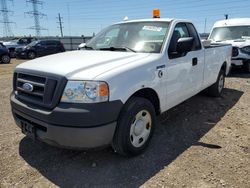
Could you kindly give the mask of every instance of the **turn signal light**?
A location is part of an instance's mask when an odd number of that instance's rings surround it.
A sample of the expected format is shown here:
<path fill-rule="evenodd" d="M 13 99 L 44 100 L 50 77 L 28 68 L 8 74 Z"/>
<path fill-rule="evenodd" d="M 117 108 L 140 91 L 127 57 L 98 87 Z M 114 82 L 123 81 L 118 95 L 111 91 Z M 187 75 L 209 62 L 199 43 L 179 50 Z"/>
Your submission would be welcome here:
<path fill-rule="evenodd" d="M 104 97 L 104 96 L 108 96 L 109 94 L 109 89 L 107 84 L 105 83 L 101 83 L 99 86 L 99 96 Z"/>

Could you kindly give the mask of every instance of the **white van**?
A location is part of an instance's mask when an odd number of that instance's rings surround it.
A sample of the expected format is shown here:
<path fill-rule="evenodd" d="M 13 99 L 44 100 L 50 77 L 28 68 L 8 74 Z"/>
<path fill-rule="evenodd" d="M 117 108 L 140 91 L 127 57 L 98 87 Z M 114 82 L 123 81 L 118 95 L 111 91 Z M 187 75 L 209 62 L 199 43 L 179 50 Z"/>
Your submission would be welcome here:
<path fill-rule="evenodd" d="M 219 43 L 227 43 L 232 44 L 233 48 L 232 61 L 232 65 L 236 66 L 240 66 L 244 68 L 249 74 L 250 72 L 250 18 L 233 18 L 235 19 L 230 19 L 218 21 L 215 23 L 210 34 L 209 38 L 212 42 Z"/>

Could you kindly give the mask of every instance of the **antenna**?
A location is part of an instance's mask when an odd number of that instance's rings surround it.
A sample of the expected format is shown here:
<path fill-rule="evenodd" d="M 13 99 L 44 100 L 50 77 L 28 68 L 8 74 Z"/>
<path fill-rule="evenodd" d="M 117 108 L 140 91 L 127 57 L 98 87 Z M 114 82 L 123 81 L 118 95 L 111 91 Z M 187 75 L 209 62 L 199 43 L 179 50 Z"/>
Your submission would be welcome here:
<path fill-rule="evenodd" d="M 206 33 L 207 22 L 207 18 L 205 18 L 204 29 L 204 33 Z"/>
<path fill-rule="evenodd" d="M 62 16 L 61 18 L 60 14 L 59 12 L 57 19 L 58 18 L 59 21 L 56 23 L 59 23 L 60 33 L 61 31 L 61 37 L 63 37 L 63 32 L 62 27 L 63 29 L 62 22 L 63 24 L 62 20 Z"/>
<path fill-rule="evenodd" d="M 43 2 L 39 0 L 26 0 L 27 3 L 31 3 L 33 7 L 33 11 L 29 11 L 24 13 L 27 14 L 34 18 L 34 26 L 33 26 L 28 29 L 34 29 L 36 32 L 36 36 L 40 36 L 41 34 L 40 30 L 46 30 L 45 28 L 41 27 L 40 22 L 40 18 L 42 18 L 46 15 L 38 11 L 38 5 L 43 5 Z"/>
<path fill-rule="evenodd" d="M 0 14 L 2 14 L 3 21 L 2 19 L 0 22 L 1 24 L 2 22 L 4 26 L 3 29 L 3 36 L 7 36 L 5 37 L 11 36 L 13 35 L 10 25 L 11 23 L 15 23 L 9 20 L 9 13 L 12 12 L 13 14 L 13 11 L 8 10 L 7 5 L 7 1 L 5 0 L 0 0 L 1 5 Z M 12 2 L 14 1 L 10 0 L 8 1 L 12 1 Z"/>

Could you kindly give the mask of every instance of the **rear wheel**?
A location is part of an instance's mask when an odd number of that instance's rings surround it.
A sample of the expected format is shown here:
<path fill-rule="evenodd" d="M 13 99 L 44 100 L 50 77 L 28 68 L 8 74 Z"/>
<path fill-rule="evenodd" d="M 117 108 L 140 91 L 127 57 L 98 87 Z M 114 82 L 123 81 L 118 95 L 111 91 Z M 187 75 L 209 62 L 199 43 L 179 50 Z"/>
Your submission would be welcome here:
<path fill-rule="evenodd" d="M 6 64 L 10 63 L 10 56 L 8 54 L 4 54 L 3 56 L 2 54 L 1 61 L 2 63 Z"/>
<path fill-rule="evenodd" d="M 152 104 L 149 100 L 142 98 L 136 97 L 132 97 L 125 105 L 121 113 L 117 123 L 117 126 L 112 145 L 114 150 L 118 153 L 125 156 L 134 156 L 142 153 L 147 146 L 149 142 L 153 132 L 155 125 L 155 110 Z"/>
<path fill-rule="evenodd" d="M 211 85 L 208 89 L 208 93 L 210 96 L 217 97 L 221 96 L 222 91 L 223 91 L 225 79 L 225 71 L 221 69 L 217 78 L 216 84 L 215 82 L 212 86 Z"/>
<path fill-rule="evenodd" d="M 36 57 L 36 53 L 32 51 L 28 52 L 27 55 L 28 59 L 34 59 Z"/>

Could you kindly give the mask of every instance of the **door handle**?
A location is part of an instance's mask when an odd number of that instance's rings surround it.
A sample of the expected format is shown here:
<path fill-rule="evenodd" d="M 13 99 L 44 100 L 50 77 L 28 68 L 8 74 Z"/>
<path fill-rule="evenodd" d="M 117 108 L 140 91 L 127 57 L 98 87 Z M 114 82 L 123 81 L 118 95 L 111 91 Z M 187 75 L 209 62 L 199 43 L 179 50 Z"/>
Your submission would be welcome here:
<path fill-rule="evenodd" d="M 156 68 L 156 70 L 161 70 L 165 68 L 166 67 L 163 63 L 163 65 L 158 65 Z"/>
<path fill-rule="evenodd" d="M 198 63 L 198 58 L 196 57 L 192 59 L 192 66 L 196 66 Z"/>

